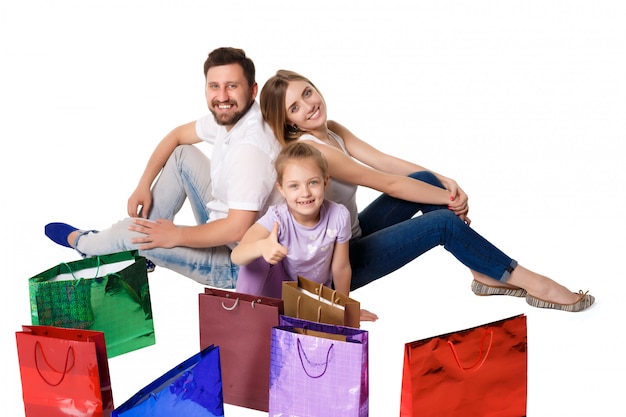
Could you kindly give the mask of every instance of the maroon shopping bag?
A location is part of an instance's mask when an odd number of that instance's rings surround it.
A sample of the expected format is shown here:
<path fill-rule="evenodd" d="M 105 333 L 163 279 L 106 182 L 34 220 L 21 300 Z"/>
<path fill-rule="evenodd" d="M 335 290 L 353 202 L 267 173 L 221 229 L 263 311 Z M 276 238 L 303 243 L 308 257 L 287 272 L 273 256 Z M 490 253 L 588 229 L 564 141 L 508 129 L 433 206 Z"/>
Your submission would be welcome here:
<path fill-rule="evenodd" d="M 207 288 L 204 293 L 199 293 L 199 320 L 200 346 L 202 350 L 211 345 L 219 346 L 220 352 L 223 392 L 224 402 L 230 404 L 262 411 L 268 411 L 269 391 L 269 377 L 271 330 L 279 323 L 279 315 L 283 313 L 283 302 L 279 299 L 251 295 L 238 292 Z"/>
<path fill-rule="evenodd" d="M 367 417 L 369 412 L 368 363 L 368 331 L 360 329 L 320 323 L 281 315 L 281 325 L 272 328 L 269 412 L 269 416 L 348 417 Z"/>
<path fill-rule="evenodd" d="M 97 331 L 60 328 L 48 326 L 23 326 L 23 330 L 16 332 L 16 339 L 22 386 L 22 392 L 26 417 L 109 417 L 113 409 L 113 402 L 104 333 Z"/>
<path fill-rule="evenodd" d="M 519 315 L 513 317 L 464 330 L 445 334 L 405 344 L 400 417 L 486 417 L 518 417 L 526 415 L 527 384 L 527 337 L 526 316 Z"/>

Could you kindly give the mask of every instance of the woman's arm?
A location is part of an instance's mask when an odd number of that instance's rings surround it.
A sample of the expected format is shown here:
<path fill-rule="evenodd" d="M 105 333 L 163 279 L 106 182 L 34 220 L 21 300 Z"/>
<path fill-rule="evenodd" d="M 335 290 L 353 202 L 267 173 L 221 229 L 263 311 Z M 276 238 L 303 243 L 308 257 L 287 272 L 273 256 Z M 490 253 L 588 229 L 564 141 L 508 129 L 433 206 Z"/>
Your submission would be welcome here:
<path fill-rule="evenodd" d="M 450 204 L 450 193 L 445 190 L 405 176 L 383 172 L 365 165 L 346 155 L 340 149 L 327 145 L 309 141 L 311 145 L 319 149 L 328 161 L 328 173 L 333 178 L 348 183 L 368 187 L 397 198 L 415 202 L 433 204 L 446 205 Z"/>
<path fill-rule="evenodd" d="M 455 181 L 422 166 L 382 152 L 357 137 L 345 127 L 334 121 L 328 121 L 328 128 L 342 137 L 348 151 L 352 157 L 361 163 L 354 161 L 348 162 L 351 158 L 344 155 L 344 158 L 336 158 L 340 164 L 345 163 L 349 165 L 339 165 L 341 173 L 335 174 L 334 169 L 337 165 L 329 161 L 330 168 L 330 175 L 340 180 L 369 187 L 401 199 L 424 203 L 447 205 L 458 215 L 464 218 L 468 211 L 468 197 Z M 434 193 L 429 188 L 438 188 L 405 177 L 410 174 L 418 171 L 428 171 L 434 174 L 440 181 L 448 193 Z M 368 178 L 363 177 L 369 170 L 358 168 L 364 165 L 370 168 Z M 389 176 L 397 176 L 404 179 L 392 178 Z M 399 190 L 393 188 L 398 186 L 403 189 Z M 347 179 L 356 177 L 356 181 Z M 414 183 L 427 185 L 423 187 Z M 441 198 L 443 194 L 447 198 Z"/>
<path fill-rule="evenodd" d="M 386 173 L 405 176 L 418 171 L 429 171 L 439 177 L 437 173 L 433 172 L 422 166 L 393 156 L 380 151 L 366 142 L 360 139 L 344 126 L 335 121 L 328 121 L 328 128 L 337 134 L 343 139 L 347 149 L 351 156 L 370 167 Z"/>

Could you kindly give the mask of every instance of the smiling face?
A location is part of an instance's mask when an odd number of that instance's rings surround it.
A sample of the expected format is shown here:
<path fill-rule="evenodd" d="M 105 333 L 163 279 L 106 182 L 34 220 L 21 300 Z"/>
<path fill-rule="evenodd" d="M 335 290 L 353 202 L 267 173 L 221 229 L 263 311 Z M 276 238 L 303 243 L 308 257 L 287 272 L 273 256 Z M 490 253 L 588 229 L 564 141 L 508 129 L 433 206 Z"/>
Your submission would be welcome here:
<path fill-rule="evenodd" d="M 301 159 L 293 159 L 286 162 L 283 169 L 282 182 L 277 185 L 296 221 L 304 226 L 311 227 L 318 223 L 319 219 L 320 208 L 324 200 L 325 189 L 328 182 L 328 177 L 325 177 L 317 161 L 311 157 Z"/>
<path fill-rule="evenodd" d="M 208 69 L 206 76 L 206 84 L 205 93 L 208 107 L 214 116 L 217 123 L 225 126 L 229 130 L 246 113 L 253 103 L 257 92 L 257 84 L 250 87 L 244 74 L 243 69 L 239 64 L 229 64 L 227 65 L 214 66 Z"/>
<path fill-rule="evenodd" d="M 287 118 L 290 124 L 295 124 L 301 131 L 314 131 L 325 126 L 327 116 L 326 113 L 326 105 L 324 100 L 315 88 L 305 81 L 291 81 L 288 86 L 285 95 L 285 102 Z"/>

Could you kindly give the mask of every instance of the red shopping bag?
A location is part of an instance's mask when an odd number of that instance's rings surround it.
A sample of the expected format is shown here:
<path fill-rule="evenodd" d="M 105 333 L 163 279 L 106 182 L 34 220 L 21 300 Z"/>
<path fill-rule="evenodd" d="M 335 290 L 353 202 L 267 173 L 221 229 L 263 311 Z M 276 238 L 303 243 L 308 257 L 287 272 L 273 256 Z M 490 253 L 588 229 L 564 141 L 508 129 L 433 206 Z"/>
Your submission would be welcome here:
<path fill-rule="evenodd" d="M 70 329 L 47 326 L 23 326 L 23 330 L 16 332 L 16 339 L 26 417 L 109 417 L 114 408 L 110 380 L 104 333 L 97 331 Z"/>
<path fill-rule="evenodd" d="M 519 315 L 513 317 L 464 330 L 412 342 L 405 345 L 400 417 L 445 417 L 449 416 L 478 417 L 518 417 L 526 415 L 527 384 L 527 337 L 526 316 Z"/>
<path fill-rule="evenodd" d="M 279 316 L 283 311 L 283 302 L 279 299 L 250 295 L 238 292 L 207 288 L 204 293 L 199 293 L 199 320 L 200 346 L 202 350 L 211 345 L 219 346 L 220 354 L 224 403 L 264 411 L 268 411 L 269 393 L 270 348 L 272 327 L 279 324 Z"/>

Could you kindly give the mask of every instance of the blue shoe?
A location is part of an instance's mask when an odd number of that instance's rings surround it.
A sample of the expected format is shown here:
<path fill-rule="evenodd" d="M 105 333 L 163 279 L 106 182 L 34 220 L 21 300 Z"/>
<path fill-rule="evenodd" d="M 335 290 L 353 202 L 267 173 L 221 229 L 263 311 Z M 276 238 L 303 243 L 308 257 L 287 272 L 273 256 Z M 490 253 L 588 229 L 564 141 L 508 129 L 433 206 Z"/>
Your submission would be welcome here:
<path fill-rule="evenodd" d="M 72 232 L 80 230 L 64 223 L 50 223 L 45 226 L 45 235 L 51 239 L 54 242 L 58 244 L 69 248 L 73 248 L 68 242 L 68 237 Z"/>
<path fill-rule="evenodd" d="M 149 273 L 154 271 L 156 267 L 156 266 L 151 260 L 147 259 L 146 260 L 146 264 L 147 272 Z"/>

